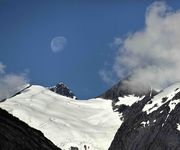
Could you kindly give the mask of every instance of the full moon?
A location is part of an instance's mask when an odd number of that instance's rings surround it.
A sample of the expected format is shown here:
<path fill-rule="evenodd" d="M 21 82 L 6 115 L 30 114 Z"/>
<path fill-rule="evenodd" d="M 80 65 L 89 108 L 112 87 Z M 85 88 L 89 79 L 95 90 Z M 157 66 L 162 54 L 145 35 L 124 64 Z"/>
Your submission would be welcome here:
<path fill-rule="evenodd" d="M 61 36 L 56 36 L 58 37 L 54 37 L 51 42 L 51 50 L 54 52 L 58 52 L 62 51 L 65 47 L 67 43 L 67 39 L 65 37 Z"/>

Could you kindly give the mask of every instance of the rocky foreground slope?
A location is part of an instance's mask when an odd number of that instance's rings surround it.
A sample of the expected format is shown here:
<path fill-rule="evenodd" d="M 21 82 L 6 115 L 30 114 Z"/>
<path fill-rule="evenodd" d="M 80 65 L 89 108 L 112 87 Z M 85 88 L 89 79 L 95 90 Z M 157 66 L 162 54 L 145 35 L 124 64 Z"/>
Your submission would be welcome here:
<path fill-rule="evenodd" d="M 112 89 L 108 90 L 107 93 L 102 94 L 101 97 L 106 98 L 112 98 L 114 102 L 113 108 L 121 114 L 121 119 L 123 121 L 114 138 L 109 149 L 110 150 L 180 150 L 180 83 L 174 84 L 158 93 L 154 91 L 149 91 L 145 94 L 141 94 L 139 95 L 136 93 L 133 94 L 131 91 L 123 91 L 119 90 L 116 94 L 115 89 L 122 89 L 120 82 L 118 87 L 116 84 Z M 114 96 L 110 94 L 115 93 Z M 113 92 L 110 91 L 113 90 Z"/>
<path fill-rule="evenodd" d="M 43 133 L 29 126 L 25 123 L 21 121 L 17 118 L 8 113 L 7 111 L 0 109 L 0 150 L 59 150 L 61 149 L 57 147 L 50 141 L 45 137 L 44 137 Z"/>

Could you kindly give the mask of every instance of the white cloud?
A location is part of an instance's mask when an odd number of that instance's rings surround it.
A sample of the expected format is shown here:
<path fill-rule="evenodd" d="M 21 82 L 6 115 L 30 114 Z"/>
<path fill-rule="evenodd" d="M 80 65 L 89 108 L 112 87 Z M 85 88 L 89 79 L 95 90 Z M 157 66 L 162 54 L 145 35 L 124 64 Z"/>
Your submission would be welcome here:
<path fill-rule="evenodd" d="M 146 13 L 145 24 L 144 28 L 136 32 L 131 34 L 125 39 L 123 41 L 121 45 L 118 50 L 113 67 L 112 72 L 120 79 L 124 78 L 131 75 L 129 81 L 126 81 L 125 84 L 134 89 L 141 90 L 146 89 L 143 87 L 151 86 L 158 89 L 163 88 L 168 85 L 172 83 L 180 80 L 180 28 L 179 30 L 180 24 L 180 11 L 174 11 L 163 2 L 155 2 L 147 9 Z"/>
<path fill-rule="evenodd" d="M 8 74 L 5 72 L 4 67 L 1 68 L 3 68 L 2 70 L 0 69 L 3 73 L 3 74 L 0 75 L 0 100 L 2 100 L 9 97 L 10 96 L 11 96 L 16 93 L 18 89 L 22 86 L 28 83 L 28 81 L 27 77 L 25 73 L 21 74 Z M 0 64 L 3 66 L 4 66 L 6 66 L 1 63 Z"/>
<path fill-rule="evenodd" d="M 52 52 L 56 52 L 54 53 L 62 51 L 65 47 L 67 44 L 67 39 L 65 37 L 61 36 L 56 36 L 58 37 L 54 37 L 51 42 L 51 48 Z"/>

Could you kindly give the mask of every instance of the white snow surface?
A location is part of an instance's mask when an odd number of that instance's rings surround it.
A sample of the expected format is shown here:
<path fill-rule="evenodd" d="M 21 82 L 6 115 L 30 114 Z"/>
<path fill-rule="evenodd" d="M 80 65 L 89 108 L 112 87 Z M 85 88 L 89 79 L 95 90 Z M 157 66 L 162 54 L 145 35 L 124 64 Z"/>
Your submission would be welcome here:
<path fill-rule="evenodd" d="M 176 94 L 180 92 L 180 82 L 179 82 L 177 83 L 176 83 L 170 86 L 162 91 L 158 94 L 152 99 L 152 103 L 146 104 L 143 109 L 143 111 L 146 111 L 148 115 L 150 113 L 151 113 L 156 110 L 160 107 L 165 103 L 169 101 L 170 101 L 169 105 L 170 109 L 169 113 L 171 112 L 180 101 L 180 99 L 176 100 L 172 100 L 172 99 Z M 163 98 L 167 98 L 167 99 L 164 103 L 163 100 L 162 102 Z"/>
<path fill-rule="evenodd" d="M 143 127 L 149 126 L 150 122 L 149 120 L 147 121 L 145 121 L 141 122 L 141 125 L 145 126 Z"/>
<path fill-rule="evenodd" d="M 144 97 L 145 96 L 140 97 L 133 95 L 130 95 L 126 96 L 117 98 L 120 100 L 114 105 L 118 106 L 123 104 L 127 106 L 130 106 L 135 103 L 143 99 Z"/>
<path fill-rule="evenodd" d="M 177 130 L 180 131 L 180 124 L 178 122 L 177 125 Z"/>
<path fill-rule="evenodd" d="M 57 94 L 41 86 L 34 85 L 24 91 L 20 94 L 14 97 L 8 99 L 0 104 L 1 108 L 6 110 L 10 113 L 17 117 L 31 126 L 39 130 L 49 139 L 57 146 L 64 150 L 68 150 L 72 146 L 77 146 L 80 150 L 84 150 L 84 145 L 86 145 L 89 150 L 107 150 L 109 147 L 113 139 L 115 134 L 120 126 L 122 122 L 120 120 L 117 112 L 113 112 L 111 104 L 111 100 L 96 99 L 84 100 L 76 100 L 65 97 Z"/>

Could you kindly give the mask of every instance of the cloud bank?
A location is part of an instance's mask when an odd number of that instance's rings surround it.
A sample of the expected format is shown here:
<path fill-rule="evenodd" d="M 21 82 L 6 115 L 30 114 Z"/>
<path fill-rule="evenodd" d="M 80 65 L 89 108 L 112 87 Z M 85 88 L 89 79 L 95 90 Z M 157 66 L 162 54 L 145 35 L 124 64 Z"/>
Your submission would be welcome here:
<path fill-rule="evenodd" d="M 7 74 L 5 71 L 5 66 L 4 64 L 0 62 L 0 101 L 9 97 L 15 94 L 15 92 L 16 92 L 24 85 L 28 83 L 28 80 L 26 74 L 22 73 L 24 74 Z"/>
<path fill-rule="evenodd" d="M 163 88 L 172 83 L 180 80 L 180 11 L 174 11 L 164 2 L 156 2 L 147 8 L 145 19 L 145 27 L 138 31 L 129 35 L 124 39 L 119 47 L 111 72 L 120 79 L 123 79 L 129 76 L 129 80 L 124 82 L 125 85 L 134 90 L 144 90 L 150 86 L 154 88 L 159 89 Z"/>

